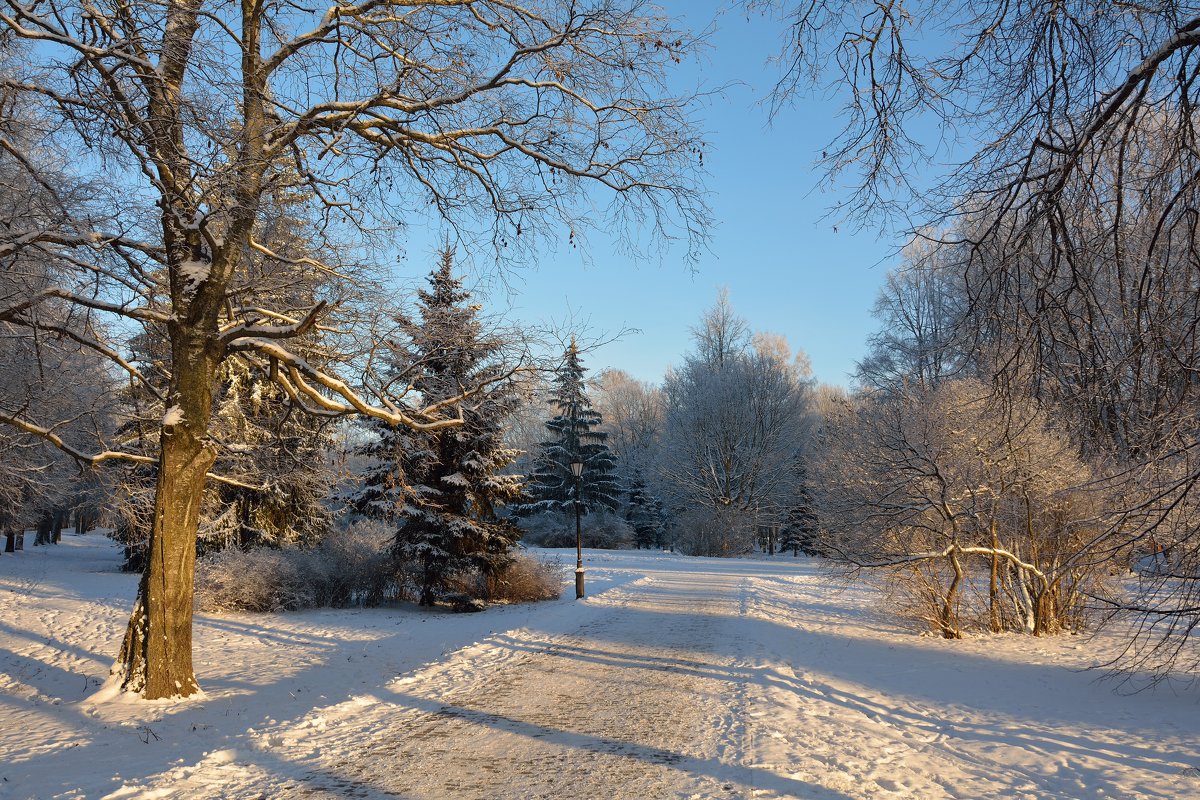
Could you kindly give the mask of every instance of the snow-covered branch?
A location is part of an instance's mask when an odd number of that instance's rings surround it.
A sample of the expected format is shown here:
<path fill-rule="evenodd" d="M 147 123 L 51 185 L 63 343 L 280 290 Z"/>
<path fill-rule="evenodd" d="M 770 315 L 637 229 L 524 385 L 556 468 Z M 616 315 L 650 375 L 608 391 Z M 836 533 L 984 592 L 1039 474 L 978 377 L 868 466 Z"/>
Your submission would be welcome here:
<path fill-rule="evenodd" d="M 94 453 L 88 453 L 70 445 L 55 430 L 34 423 L 18 415 L 8 414 L 0 410 L 0 421 L 26 433 L 39 437 L 67 455 L 80 466 L 95 467 L 109 461 L 122 461 L 141 464 L 157 465 L 160 460 L 146 455 L 114 450 L 105 450 Z M 264 486 L 249 483 L 215 473 L 208 472 L 207 477 L 222 484 L 254 491 L 264 491 Z"/>

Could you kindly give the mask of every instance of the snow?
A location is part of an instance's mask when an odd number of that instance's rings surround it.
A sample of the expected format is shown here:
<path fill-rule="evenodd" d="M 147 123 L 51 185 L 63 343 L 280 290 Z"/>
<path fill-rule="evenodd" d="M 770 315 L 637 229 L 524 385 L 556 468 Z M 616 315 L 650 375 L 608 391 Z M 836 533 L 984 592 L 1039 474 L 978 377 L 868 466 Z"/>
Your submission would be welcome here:
<path fill-rule="evenodd" d="M 442 477 L 441 482 L 451 486 L 461 487 L 466 488 L 470 488 L 470 483 L 467 478 L 463 476 L 460 472 L 455 472 L 455 473 Z"/>
<path fill-rule="evenodd" d="M 185 287 L 194 288 L 207 280 L 211 272 L 211 262 L 194 260 L 185 260 L 179 264 L 179 272 L 182 282 Z"/>
<path fill-rule="evenodd" d="M 169 407 L 166 411 L 162 420 L 162 426 L 166 427 L 179 426 L 184 420 L 184 415 L 180 406 L 176 404 Z"/>
<path fill-rule="evenodd" d="M 203 696 L 155 705 L 120 697 L 98 702 L 136 590 L 136 576 L 119 573 L 120 550 L 98 535 L 65 535 L 62 543 L 0 557 L 0 798 L 449 797 L 577 797 L 1034 798 L 1172 798 L 1200 796 L 1200 690 L 1167 686 L 1127 696 L 1083 669 L 1116 645 L 1108 638 L 985 637 L 956 642 L 918 635 L 877 612 L 878 595 L 869 587 L 831 587 L 808 559 L 693 559 L 667 553 L 585 551 L 588 599 L 575 601 L 569 587 L 560 601 L 457 615 L 412 607 L 197 616 L 195 655 Z"/>

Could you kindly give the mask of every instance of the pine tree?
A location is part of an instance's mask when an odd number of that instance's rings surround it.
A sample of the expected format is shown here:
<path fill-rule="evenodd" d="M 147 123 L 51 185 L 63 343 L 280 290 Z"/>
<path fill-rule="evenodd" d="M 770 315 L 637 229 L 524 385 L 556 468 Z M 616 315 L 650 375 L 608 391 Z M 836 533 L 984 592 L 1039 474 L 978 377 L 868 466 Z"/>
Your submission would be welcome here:
<path fill-rule="evenodd" d="M 445 591 L 448 578 L 457 573 L 476 571 L 483 575 L 493 574 L 506 565 L 520 530 L 496 514 L 498 508 L 519 498 L 521 490 L 520 476 L 500 474 L 519 453 L 502 445 L 502 422 L 520 403 L 514 383 L 503 376 L 513 371 L 501 356 L 504 341 L 483 336 L 478 305 L 469 304 L 471 294 L 453 274 L 453 250 L 447 246 L 441 253 L 441 267 L 429 275 L 430 290 L 418 292 L 418 317 L 402 315 L 396 320 L 409 342 L 396 350 L 394 368 L 405 375 L 426 404 L 458 396 L 466 385 L 485 387 L 460 406 L 464 425 L 432 432 L 380 430 L 370 453 L 376 459 L 353 505 L 369 514 L 398 520 L 394 549 L 398 559 L 418 566 L 421 604 L 430 606 Z"/>
<path fill-rule="evenodd" d="M 606 443 L 607 433 L 598 430 L 603 420 L 586 395 L 585 370 L 581 363 L 576 343 L 573 339 L 556 374 L 550 405 L 558 413 L 544 424 L 555 438 L 541 444 L 527 490 L 534 501 L 518 508 L 518 513 L 525 515 L 544 512 L 573 511 L 576 482 L 569 465 L 574 462 L 582 462 L 583 470 L 579 483 L 581 510 L 586 513 L 603 509 L 616 510 L 620 505 L 621 486 L 614 474 L 615 460 Z"/>

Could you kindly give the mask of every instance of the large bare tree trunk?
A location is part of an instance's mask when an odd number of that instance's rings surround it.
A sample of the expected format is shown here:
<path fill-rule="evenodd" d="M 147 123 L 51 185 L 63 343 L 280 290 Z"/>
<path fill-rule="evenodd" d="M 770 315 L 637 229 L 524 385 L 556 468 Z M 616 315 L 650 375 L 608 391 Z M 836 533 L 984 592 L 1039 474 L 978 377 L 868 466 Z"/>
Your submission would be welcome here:
<path fill-rule="evenodd" d="M 218 361 L 202 333 L 173 329 L 174 369 L 170 398 L 174 403 L 164 420 L 153 523 L 143 577 L 116 668 L 122 675 L 122 689 L 152 699 L 189 696 L 199 691 L 192 662 L 192 626 L 196 543 L 202 496 L 215 453 L 205 438 L 211 413 L 214 380 Z"/>

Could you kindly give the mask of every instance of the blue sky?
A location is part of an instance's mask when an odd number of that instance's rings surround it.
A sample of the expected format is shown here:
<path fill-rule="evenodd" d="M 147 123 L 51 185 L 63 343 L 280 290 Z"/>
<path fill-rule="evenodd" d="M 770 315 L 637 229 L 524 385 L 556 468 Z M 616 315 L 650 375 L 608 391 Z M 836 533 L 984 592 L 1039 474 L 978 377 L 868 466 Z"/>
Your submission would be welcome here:
<path fill-rule="evenodd" d="M 838 131 L 837 102 L 806 97 L 771 121 L 762 105 L 776 75 L 766 59 L 778 49 L 779 26 L 732 10 L 719 18 L 709 51 L 698 61 L 684 62 L 680 78 L 710 88 L 736 83 L 702 109 L 701 120 L 711 146 L 705 155 L 715 226 L 710 249 L 691 272 L 681 249 L 655 261 L 636 263 L 618 253 L 611 243 L 592 236 L 586 255 L 566 246 L 542 252 L 538 265 L 509 277 L 510 293 L 496 292 L 482 299 L 489 309 L 533 324 L 570 318 L 587 323 L 595 336 L 631 328 L 639 330 L 591 352 L 585 362 L 593 372 L 613 366 L 654 383 L 691 348 L 689 329 L 715 300 L 719 287 L 728 287 L 733 306 L 755 329 L 784 334 L 793 348 L 808 352 L 818 381 L 845 385 L 874 325 L 869 311 L 887 270 L 896 264 L 899 243 L 826 216 L 839 195 L 814 164 L 822 149 Z M 724 2 L 677 0 L 666 5 L 694 30 L 706 28 Z M 435 238 L 411 229 L 404 264 L 417 275 L 432 267 Z"/>

